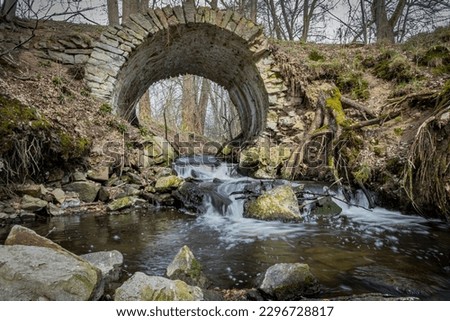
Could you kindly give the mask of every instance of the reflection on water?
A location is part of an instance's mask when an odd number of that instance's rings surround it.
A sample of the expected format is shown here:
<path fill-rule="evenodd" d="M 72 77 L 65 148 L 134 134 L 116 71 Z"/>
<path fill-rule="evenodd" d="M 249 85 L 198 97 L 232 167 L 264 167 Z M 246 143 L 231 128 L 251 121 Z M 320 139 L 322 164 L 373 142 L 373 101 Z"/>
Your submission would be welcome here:
<path fill-rule="evenodd" d="M 373 292 L 418 296 L 424 299 L 450 300 L 450 226 L 443 222 L 405 215 L 379 208 L 370 211 L 340 202 L 344 212 L 337 216 L 307 217 L 304 223 L 266 222 L 243 218 L 238 200 L 232 199 L 233 203 L 222 211 L 208 205 L 206 213 L 196 218 L 175 210 L 137 210 L 133 213 L 114 215 L 80 215 L 50 219 L 46 224 L 36 224 L 31 227 L 41 235 L 46 235 L 51 231 L 49 238 L 77 254 L 114 249 L 124 253 L 126 272 L 141 271 L 150 275 L 164 275 L 166 268 L 182 245 L 188 245 L 204 266 L 205 272 L 216 285 L 223 288 L 254 286 L 257 276 L 271 265 L 278 263 L 300 262 L 309 264 L 313 272 L 324 286 L 323 297 Z M 219 164 L 221 179 L 216 191 L 229 193 L 236 188 L 238 177 L 231 178 L 229 171 Z M 197 177 L 213 180 L 205 171 L 197 169 Z M 0 231 L 0 240 L 4 240 L 7 231 Z M 183 174 L 193 176 L 192 172 L 186 170 Z"/>

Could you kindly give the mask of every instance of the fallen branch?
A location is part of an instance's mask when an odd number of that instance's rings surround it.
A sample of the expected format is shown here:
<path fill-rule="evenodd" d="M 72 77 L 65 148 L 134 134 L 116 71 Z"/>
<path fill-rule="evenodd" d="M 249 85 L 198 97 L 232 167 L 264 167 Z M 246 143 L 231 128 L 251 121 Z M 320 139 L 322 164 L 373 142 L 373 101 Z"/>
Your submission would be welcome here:
<path fill-rule="evenodd" d="M 356 101 L 353 100 L 343 96 L 341 98 L 341 102 L 344 109 L 347 108 L 352 108 L 357 110 L 361 112 L 363 115 L 368 116 L 371 118 L 376 118 L 377 116 L 374 112 L 365 106 Z"/>
<path fill-rule="evenodd" d="M 401 111 L 394 111 L 387 114 L 382 115 L 376 118 L 369 120 L 360 122 L 356 124 L 345 127 L 345 130 L 354 130 L 373 125 L 383 123 L 397 117 L 401 115 Z"/>

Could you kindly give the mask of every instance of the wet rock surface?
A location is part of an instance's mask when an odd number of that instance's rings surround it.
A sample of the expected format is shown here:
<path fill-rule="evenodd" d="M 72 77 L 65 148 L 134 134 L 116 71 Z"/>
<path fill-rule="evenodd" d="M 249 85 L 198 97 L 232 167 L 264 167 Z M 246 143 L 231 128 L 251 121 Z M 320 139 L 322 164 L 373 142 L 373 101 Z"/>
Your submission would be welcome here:
<path fill-rule="evenodd" d="M 264 274 L 263 279 L 258 289 L 265 295 L 276 300 L 295 300 L 300 299 L 303 297 L 310 297 L 318 294 L 320 290 L 317 278 L 311 273 L 309 266 L 307 264 L 297 263 L 289 264 L 285 263 L 282 263 L 271 266 Z"/>
<path fill-rule="evenodd" d="M 211 284 L 211 282 L 202 271 L 202 266 L 200 262 L 195 258 L 191 250 L 185 245 L 180 250 L 177 254 L 174 259 L 168 267 L 166 273 L 169 278 L 173 280 L 181 280 L 192 286 L 197 286 L 201 288 L 208 288 Z"/>
<path fill-rule="evenodd" d="M 119 288 L 115 291 L 115 301 L 194 301 L 203 300 L 204 296 L 202 290 L 198 287 L 189 286 L 185 282 L 178 280 L 173 281 L 169 279 L 157 276 L 148 276 L 141 272 L 137 272 Z"/>
<path fill-rule="evenodd" d="M 15 245 L 0 246 L 0 281 L 2 285 L 2 291 L 0 291 L 0 300 L 34 300 L 62 300 L 66 301 L 79 300 L 95 300 L 100 298 L 103 293 L 103 289 L 99 289 L 101 281 L 101 272 L 96 268 L 87 262 L 65 252 L 49 248 L 33 246 Z"/>

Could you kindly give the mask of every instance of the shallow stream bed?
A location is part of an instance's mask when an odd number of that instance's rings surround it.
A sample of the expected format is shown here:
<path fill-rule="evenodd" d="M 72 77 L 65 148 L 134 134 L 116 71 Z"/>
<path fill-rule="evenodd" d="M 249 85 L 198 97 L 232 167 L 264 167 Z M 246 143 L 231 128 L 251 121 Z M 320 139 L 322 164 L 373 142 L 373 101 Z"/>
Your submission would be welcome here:
<path fill-rule="evenodd" d="M 450 300 L 450 224 L 435 220 L 431 220 L 412 215 L 406 215 L 380 208 L 369 210 L 337 201 L 344 211 L 339 215 L 327 216 L 306 215 L 302 223 L 265 222 L 242 217 L 242 201 L 231 194 L 233 190 L 241 188 L 239 181 L 249 181 L 233 173 L 228 165 L 189 165 L 188 169 L 174 166 L 183 177 L 196 176 L 196 180 L 216 182 L 216 191 L 229 196 L 232 202 L 226 207 L 213 205 L 211 200 L 205 199 L 205 212 L 198 217 L 187 215 L 184 211 L 172 209 L 134 210 L 129 213 L 101 215 L 83 214 L 49 219 L 47 223 L 34 223 L 31 227 L 41 235 L 46 236 L 76 254 L 115 249 L 124 253 L 126 273 L 139 271 L 152 275 L 164 275 L 166 268 L 181 247 L 186 244 L 203 265 L 205 272 L 217 287 L 224 288 L 244 288 L 253 287 L 260 274 L 273 264 L 295 262 L 308 263 L 323 287 L 322 297 L 378 292 L 402 296 L 414 296 L 428 300 Z M 4 240 L 8 231 L 4 228 L 0 233 L 0 243 Z M 364 200 L 362 195 L 355 202 L 364 207 Z"/>

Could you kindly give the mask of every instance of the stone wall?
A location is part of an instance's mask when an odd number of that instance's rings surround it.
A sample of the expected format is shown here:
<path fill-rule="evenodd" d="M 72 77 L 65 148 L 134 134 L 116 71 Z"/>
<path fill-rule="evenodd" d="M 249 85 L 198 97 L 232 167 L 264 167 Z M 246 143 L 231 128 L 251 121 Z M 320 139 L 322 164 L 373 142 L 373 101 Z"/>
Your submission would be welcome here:
<path fill-rule="evenodd" d="M 131 16 L 129 21 L 120 26 L 109 27 L 101 36 L 92 53 L 86 67 L 86 80 L 94 95 L 110 103 L 114 111 L 130 120 L 136 117 L 135 108 L 139 99 L 151 84 L 160 80 L 188 73 L 206 77 L 225 87 L 228 91 L 233 102 L 237 108 L 242 124 L 244 141 L 257 138 L 265 129 L 267 112 L 269 105 L 269 97 L 264 79 L 270 77 L 270 61 L 266 63 L 264 59 L 270 55 L 268 43 L 261 27 L 237 13 L 232 11 L 217 11 L 187 3 L 180 7 L 168 7 L 152 10 Z M 276 95 L 276 89 L 272 86 L 272 94 Z"/>

